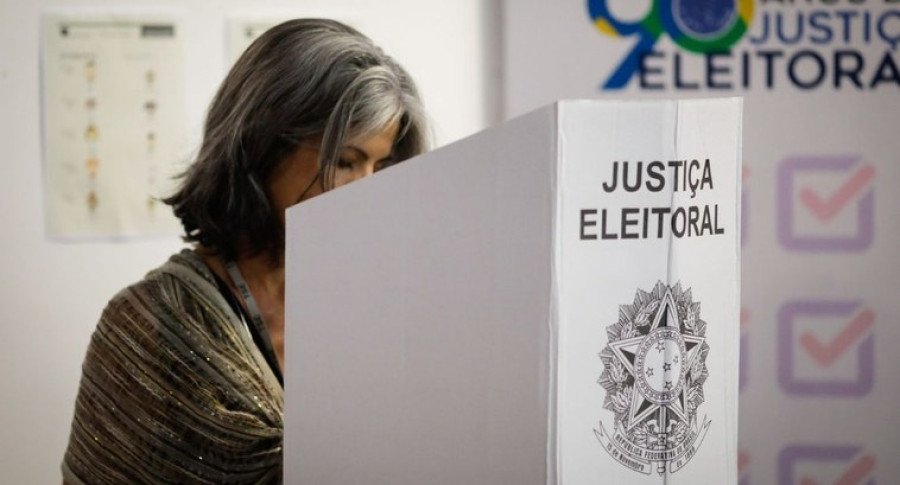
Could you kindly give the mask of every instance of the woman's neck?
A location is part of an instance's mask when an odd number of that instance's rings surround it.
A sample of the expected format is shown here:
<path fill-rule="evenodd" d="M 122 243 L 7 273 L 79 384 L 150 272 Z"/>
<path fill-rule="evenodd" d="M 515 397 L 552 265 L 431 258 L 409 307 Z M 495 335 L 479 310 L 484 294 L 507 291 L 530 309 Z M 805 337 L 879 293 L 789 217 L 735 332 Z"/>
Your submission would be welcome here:
<path fill-rule="evenodd" d="M 272 301 L 272 300 L 284 302 L 285 276 L 285 270 L 283 264 L 283 259 L 275 258 L 267 253 L 260 253 L 253 255 L 238 256 L 234 261 L 240 271 L 241 275 L 255 296 L 260 295 L 262 300 Z M 196 252 L 200 255 L 209 268 L 224 281 L 229 282 L 229 286 L 236 290 L 226 268 L 228 262 L 211 250 L 201 246 L 196 248 Z"/>
<path fill-rule="evenodd" d="M 235 260 L 242 277 L 246 282 L 266 325 L 280 368 L 284 369 L 284 313 L 285 291 L 285 270 L 283 264 L 283 258 L 277 259 L 264 252 L 256 255 L 239 257 Z M 214 252 L 199 246 L 196 251 L 212 271 L 221 279 L 226 282 L 234 295 L 240 298 L 240 294 L 225 265 L 229 262 L 224 260 Z M 242 305 L 246 306 L 246 302 L 242 301 Z"/>
<path fill-rule="evenodd" d="M 249 286 L 256 292 L 261 292 L 270 298 L 274 297 L 284 301 L 285 277 L 285 271 L 283 263 L 265 253 L 261 253 L 251 256 L 239 257 L 235 261 L 243 277 Z"/>

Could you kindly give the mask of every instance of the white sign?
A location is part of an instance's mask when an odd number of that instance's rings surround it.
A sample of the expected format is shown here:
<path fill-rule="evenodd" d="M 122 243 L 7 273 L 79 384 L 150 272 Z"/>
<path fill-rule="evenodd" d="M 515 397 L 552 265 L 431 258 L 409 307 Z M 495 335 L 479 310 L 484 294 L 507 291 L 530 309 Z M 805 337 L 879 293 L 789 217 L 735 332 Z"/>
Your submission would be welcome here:
<path fill-rule="evenodd" d="M 739 320 L 738 217 L 736 210 L 740 159 L 740 102 L 735 100 L 661 103 L 593 102 L 561 103 L 559 157 L 561 166 L 558 286 L 559 369 L 558 402 L 559 484 L 627 483 L 669 483 L 734 483 L 737 439 L 737 349 Z"/>

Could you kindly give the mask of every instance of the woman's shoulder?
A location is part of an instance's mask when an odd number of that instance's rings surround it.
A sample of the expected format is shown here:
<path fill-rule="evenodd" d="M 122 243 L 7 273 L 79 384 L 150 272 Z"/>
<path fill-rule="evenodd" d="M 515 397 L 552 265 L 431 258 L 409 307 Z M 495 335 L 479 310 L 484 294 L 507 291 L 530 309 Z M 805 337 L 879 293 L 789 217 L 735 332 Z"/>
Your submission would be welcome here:
<path fill-rule="evenodd" d="M 241 321 L 231 309 L 221 292 L 214 277 L 201 258 L 188 249 L 174 255 L 162 265 L 152 270 L 142 279 L 119 291 L 107 304 L 101 314 L 91 339 L 94 347 L 101 342 L 107 343 L 114 342 L 116 348 L 153 349 L 153 354 L 168 355 L 174 353 L 160 350 L 183 349 L 198 351 L 193 347 L 245 347 L 240 334 L 243 328 Z"/>
<path fill-rule="evenodd" d="M 282 426 L 282 391 L 265 377 L 233 317 L 218 307 L 215 281 L 198 256 L 188 252 L 181 252 L 134 284 L 121 291 L 108 304 L 91 339 L 82 367 L 82 377 L 76 401 L 72 432 L 63 467 L 67 477 L 93 483 L 115 475 L 125 482 L 157 483 L 196 482 L 199 475 L 208 478 L 202 483 L 226 483 L 250 457 L 263 457 L 254 464 L 261 474 L 280 469 Z M 257 440 L 247 440 L 246 436 L 258 436 Z"/>
<path fill-rule="evenodd" d="M 172 256 L 165 264 L 151 271 L 140 281 L 120 291 L 107 305 L 92 336 L 85 365 L 100 364 L 137 376 L 138 381 L 149 375 L 154 383 L 162 383 L 177 376 L 180 381 L 209 385 L 220 390 L 242 388 L 247 382 L 266 381 L 253 348 L 253 344 L 238 316 L 232 311 L 216 283 L 215 278 L 199 256 L 188 250 Z M 218 397 L 224 400 L 233 399 L 223 395 Z M 237 393 L 240 401 L 245 393 Z"/>
<path fill-rule="evenodd" d="M 122 289 L 109 300 L 103 314 L 109 316 L 120 313 L 125 309 L 141 311 L 149 315 L 154 315 L 163 310 L 167 313 L 190 310 L 202 303 L 209 310 L 222 306 L 221 296 L 214 276 L 199 256 L 190 249 L 185 249 L 173 255 L 162 265 L 150 271 L 140 280 Z"/>
<path fill-rule="evenodd" d="M 140 280 L 128 286 L 113 297 L 113 301 L 130 291 L 146 291 L 158 289 L 159 285 L 177 285 L 182 286 L 191 285 L 204 287 L 205 285 L 216 286 L 215 278 L 211 271 L 206 265 L 201 257 L 192 250 L 186 248 L 172 255 L 163 264 L 151 270 Z"/>

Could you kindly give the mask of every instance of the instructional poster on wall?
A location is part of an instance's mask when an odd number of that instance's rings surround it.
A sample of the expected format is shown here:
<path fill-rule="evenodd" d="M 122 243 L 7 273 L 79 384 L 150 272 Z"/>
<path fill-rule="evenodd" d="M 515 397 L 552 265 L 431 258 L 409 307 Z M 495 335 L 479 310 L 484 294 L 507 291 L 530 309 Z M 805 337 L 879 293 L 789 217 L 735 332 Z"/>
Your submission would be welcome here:
<path fill-rule="evenodd" d="M 184 76 L 182 34 L 176 20 L 170 16 L 146 16 L 45 14 L 43 18 L 42 79 L 44 114 L 45 204 L 49 237 L 65 239 L 138 237 L 177 234 L 180 229 L 171 211 L 160 199 L 170 194 L 174 186 L 172 179 L 182 165 L 183 139 L 186 128 L 184 112 Z"/>
<path fill-rule="evenodd" d="M 253 41 L 260 36 L 267 30 L 288 18 L 279 19 L 266 17 L 262 18 L 258 17 L 254 18 L 242 16 L 240 17 L 233 17 L 229 19 L 227 27 L 228 36 L 227 45 L 228 50 L 227 55 L 229 62 L 229 66 L 233 64 Z"/>
<path fill-rule="evenodd" d="M 270 28 L 290 19 L 301 18 L 330 18 L 346 24 L 361 31 L 366 32 L 356 17 L 346 12 L 308 12 L 275 12 L 268 14 L 235 14 L 230 16 L 227 25 L 227 57 L 230 67 L 250 45 L 255 40 Z"/>

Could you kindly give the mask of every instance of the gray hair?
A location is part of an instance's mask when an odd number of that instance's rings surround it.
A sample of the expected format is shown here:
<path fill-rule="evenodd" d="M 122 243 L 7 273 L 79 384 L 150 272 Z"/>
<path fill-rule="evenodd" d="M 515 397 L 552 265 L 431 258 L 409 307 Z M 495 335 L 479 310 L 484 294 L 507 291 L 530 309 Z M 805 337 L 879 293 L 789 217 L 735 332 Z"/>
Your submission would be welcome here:
<path fill-rule="evenodd" d="M 196 160 L 182 176 L 182 185 L 176 193 L 165 200 L 181 220 L 185 230 L 185 240 L 198 242 L 230 260 L 244 247 L 254 253 L 268 252 L 275 256 L 283 252 L 284 236 L 279 214 L 275 214 L 267 193 L 268 181 L 273 170 L 304 141 L 315 136 L 322 136 L 318 163 L 324 190 L 333 189 L 335 168 L 341 149 L 346 143 L 369 136 L 396 122 L 401 126 L 392 151 L 392 161 L 398 162 L 424 152 L 429 145 L 425 117 L 415 84 L 406 71 L 368 38 L 349 26 L 326 19 L 299 19 L 285 22 L 270 29 L 252 43 L 235 64 L 220 87 L 209 108 L 201 147 Z"/>

